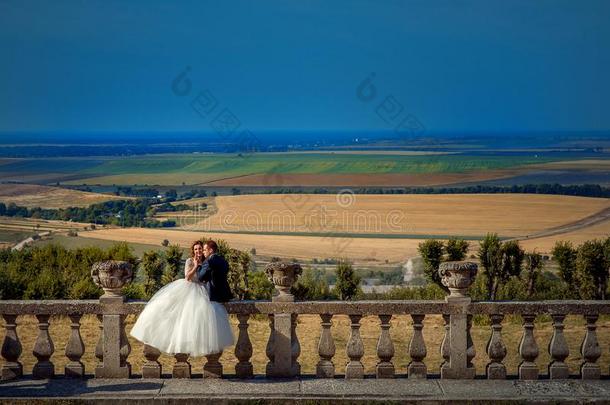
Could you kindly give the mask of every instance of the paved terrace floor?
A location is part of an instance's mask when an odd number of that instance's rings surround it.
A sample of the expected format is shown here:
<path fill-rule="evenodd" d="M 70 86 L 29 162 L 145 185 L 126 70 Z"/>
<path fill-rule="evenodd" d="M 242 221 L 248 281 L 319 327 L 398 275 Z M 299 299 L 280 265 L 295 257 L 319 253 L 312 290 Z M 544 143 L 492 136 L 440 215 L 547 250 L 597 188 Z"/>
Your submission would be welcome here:
<path fill-rule="evenodd" d="M 485 380 L 463 381 L 434 379 L 422 380 L 411 380 L 404 378 L 389 380 L 368 379 L 360 380 L 302 378 L 282 381 L 259 378 L 240 380 L 228 378 L 220 380 L 206 379 L 131 379 L 127 380 L 93 379 L 74 380 L 66 378 L 58 378 L 50 380 L 24 379 L 0 382 L 0 403 L 39 403 L 43 402 L 66 403 L 106 403 L 115 405 L 121 403 L 137 404 L 142 403 L 243 403 L 247 402 L 266 403 L 286 403 L 305 402 L 309 403 L 362 402 L 441 403 L 487 403 L 491 402 L 510 403 L 599 403 L 610 404 L 610 379 L 582 382 L 578 379 L 529 381 L 509 380 L 493 381 Z"/>

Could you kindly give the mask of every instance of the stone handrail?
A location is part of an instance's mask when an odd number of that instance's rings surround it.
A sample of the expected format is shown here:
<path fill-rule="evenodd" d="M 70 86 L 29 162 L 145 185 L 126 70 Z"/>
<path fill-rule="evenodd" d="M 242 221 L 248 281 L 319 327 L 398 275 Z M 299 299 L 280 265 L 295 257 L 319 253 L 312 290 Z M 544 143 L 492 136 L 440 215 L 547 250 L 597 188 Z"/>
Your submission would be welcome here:
<path fill-rule="evenodd" d="M 441 367 L 441 378 L 458 379 L 474 379 L 475 369 L 472 361 L 476 354 L 470 333 L 473 315 L 489 316 L 491 333 L 486 349 L 489 360 L 486 369 L 487 379 L 506 379 L 506 368 L 503 362 L 507 351 L 502 339 L 502 322 L 505 315 L 518 314 L 523 318 L 523 333 L 519 348 L 522 361 L 519 367 L 519 379 L 538 379 L 539 371 L 535 361 L 540 352 L 533 332 L 536 315 L 547 314 L 553 318 L 553 335 L 549 345 L 552 361 L 549 367 L 549 378 L 554 379 L 569 378 L 569 371 L 565 361 L 569 352 L 563 333 L 565 315 L 582 315 L 586 321 L 586 333 L 581 346 L 582 364 L 579 372 L 583 379 L 598 379 L 603 374 L 597 362 L 602 353 L 596 335 L 596 322 L 600 314 L 610 314 L 610 301 L 471 302 L 466 291 L 477 271 L 473 263 L 451 262 L 442 264 L 439 273 L 451 293 L 444 301 L 321 301 L 295 302 L 287 286 L 295 282 L 300 270 L 299 265 L 275 263 L 268 269 L 268 276 L 281 287 L 273 301 L 237 301 L 224 304 L 229 313 L 237 316 L 239 331 L 234 353 L 239 361 L 235 367 L 235 376 L 242 378 L 253 377 L 252 346 L 248 331 L 249 316 L 256 314 L 268 315 L 271 332 L 266 347 L 267 362 L 266 377 L 295 377 L 301 374 L 299 361 L 300 347 L 296 330 L 296 321 L 300 314 L 316 314 L 320 316 L 321 330 L 318 347 L 319 361 L 316 367 L 317 378 L 333 378 L 337 371 L 333 359 L 336 349 L 331 332 L 333 315 L 349 315 L 351 332 L 345 349 L 349 360 L 344 370 L 345 378 L 362 378 L 365 370 L 361 361 L 364 354 L 364 344 L 359 332 L 361 317 L 376 316 L 380 319 L 380 331 L 376 349 L 379 360 L 376 367 L 376 378 L 391 378 L 396 375 L 392 361 L 395 351 L 389 332 L 392 315 L 409 314 L 413 321 L 413 332 L 409 345 L 410 362 L 407 369 L 409 378 L 428 378 L 425 360 L 427 349 L 422 332 L 426 315 L 442 315 L 445 322 L 445 334 L 440 350 L 444 361 Z M 5 361 L 1 371 L 2 379 L 20 378 L 24 371 L 19 360 L 22 350 L 16 327 L 16 319 L 22 315 L 36 315 L 39 332 L 33 351 L 37 359 L 31 375 L 36 378 L 47 378 L 55 376 L 55 365 L 49 360 L 56 349 L 48 332 L 50 315 L 65 315 L 71 318 L 71 334 L 64 353 L 70 360 L 64 371 L 66 376 L 83 377 L 86 371 L 80 357 L 84 354 L 84 344 L 80 334 L 80 320 L 83 314 L 95 314 L 100 321 L 100 333 L 95 352 L 100 364 L 94 369 L 96 378 L 130 378 L 131 367 L 127 360 L 131 350 L 125 331 L 124 318 L 130 314 L 139 314 L 147 303 L 140 301 L 125 302 L 119 288 L 131 279 L 131 269 L 122 262 L 107 262 L 94 265 L 94 278 L 107 292 L 98 300 L 84 300 L 0 301 L 0 312 L 7 325 L 1 353 Z M 161 377 L 160 351 L 144 344 L 145 362 L 142 369 L 143 378 L 157 378 Z M 219 378 L 224 376 L 219 354 L 208 355 L 204 370 L 204 378 Z M 187 378 L 192 376 L 187 354 L 176 354 L 172 374 L 173 378 Z"/>

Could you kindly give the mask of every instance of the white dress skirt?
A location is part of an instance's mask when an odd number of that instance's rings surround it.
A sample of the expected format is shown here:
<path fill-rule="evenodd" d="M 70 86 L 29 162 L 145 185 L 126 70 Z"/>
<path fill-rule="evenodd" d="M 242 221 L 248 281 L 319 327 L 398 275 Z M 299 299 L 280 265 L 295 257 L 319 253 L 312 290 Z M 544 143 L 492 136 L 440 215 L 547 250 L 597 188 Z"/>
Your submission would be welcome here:
<path fill-rule="evenodd" d="M 206 285 L 197 282 L 180 279 L 166 285 L 156 292 L 144 308 L 133 327 L 130 333 L 136 339 L 165 353 L 171 354 L 186 353 L 192 356 L 203 356 L 215 353 L 220 353 L 225 348 L 233 345 L 234 339 L 226 309 L 221 303 L 210 301 Z"/>

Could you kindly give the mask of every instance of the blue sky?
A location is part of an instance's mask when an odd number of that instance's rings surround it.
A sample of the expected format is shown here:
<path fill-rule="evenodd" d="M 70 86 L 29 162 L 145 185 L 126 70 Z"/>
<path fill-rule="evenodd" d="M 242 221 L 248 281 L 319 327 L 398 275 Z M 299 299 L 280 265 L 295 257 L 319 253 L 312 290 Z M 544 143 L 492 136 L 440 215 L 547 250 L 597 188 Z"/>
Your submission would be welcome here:
<path fill-rule="evenodd" d="M 610 130 L 610 0 L 406 0 L 402 1 L 376 0 L 141 1 L 60 1 L 0 0 L 0 131 L 207 131 L 214 116 L 203 117 L 194 112 L 189 103 L 201 91 L 208 91 L 217 101 L 217 112 L 226 107 L 250 130 L 386 130 L 392 128 L 375 112 L 378 105 L 391 95 L 402 107 L 402 112 L 416 117 L 429 132 Z M 188 66 L 191 91 L 185 97 L 172 93 L 172 80 Z M 367 103 L 357 97 L 356 88 L 373 71 L 376 97 Z"/>

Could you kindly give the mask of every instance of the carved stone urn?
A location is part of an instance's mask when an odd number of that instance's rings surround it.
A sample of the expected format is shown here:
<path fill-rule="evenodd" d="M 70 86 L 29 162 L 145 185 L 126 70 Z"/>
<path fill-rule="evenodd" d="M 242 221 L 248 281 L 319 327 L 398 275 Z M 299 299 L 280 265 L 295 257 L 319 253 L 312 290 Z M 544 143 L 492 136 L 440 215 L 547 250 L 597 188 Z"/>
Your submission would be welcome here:
<path fill-rule="evenodd" d="M 442 284 L 449 289 L 451 298 L 461 298 L 468 297 L 467 291 L 471 284 L 472 284 L 477 273 L 478 267 L 476 263 L 467 261 L 452 261 L 441 263 L 439 267 L 439 276 L 440 274 Z"/>
<path fill-rule="evenodd" d="M 105 293 L 102 297 L 122 297 L 121 291 L 122 287 L 131 281 L 133 276 L 132 265 L 126 261 L 109 260 L 107 261 L 97 262 L 92 265 L 91 275 L 95 284 L 103 289 Z"/>
<path fill-rule="evenodd" d="M 290 293 L 290 289 L 297 280 L 299 275 L 302 273 L 302 269 L 299 264 L 295 263 L 271 262 L 266 266 L 265 271 L 269 279 L 274 283 L 275 287 L 278 292 L 277 296 L 273 297 L 273 301 L 286 302 L 290 302 L 294 301 L 294 296 Z"/>

